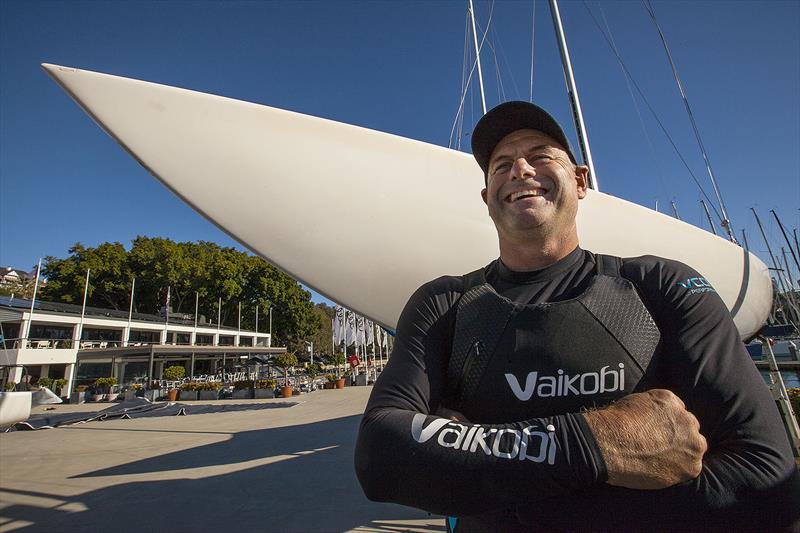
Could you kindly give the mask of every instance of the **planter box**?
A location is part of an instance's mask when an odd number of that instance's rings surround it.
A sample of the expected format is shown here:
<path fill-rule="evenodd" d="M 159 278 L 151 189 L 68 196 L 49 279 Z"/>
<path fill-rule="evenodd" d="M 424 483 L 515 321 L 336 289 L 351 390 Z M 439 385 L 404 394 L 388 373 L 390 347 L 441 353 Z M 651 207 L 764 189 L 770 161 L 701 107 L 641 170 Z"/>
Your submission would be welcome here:
<path fill-rule="evenodd" d="M 81 404 L 86 402 L 86 392 L 73 392 L 70 398 L 70 404 Z"/>
<path fill-rule="evenodd" d="M 155 402 L 157 399 L 163 395 L 163 390 L 159 389 L 144 390 L 144 397 L 151 402 Z"/>
<path fill-rule="evenodd" d="M 238 390 L 234 390 L 232 394 L 233 399 L 253 399 L 253 394 L 251 389 L 240 389 Z"/>
<path fill-rule="evenodd" d="M 326 389 L 333 389 L 336 387 L 336 383 L 334 382 L 326 382 L 323 384 L 323 388 Z"/>
<path fill-rule="evenodd" d="M 178 401 L 194 401 L 198 400 L 198 391 L 179 391 Z"/>
<path fill-rule="evenodd" d="M 218 391 L 208 390 L 204 390 L 202 391 L 198 391 L 199 393 L 199 400 L 214 400 L 218 399 Z"/>
<path fill-rule="evenodd" d="M 274 389 L 264 389 L 258 388 L 254 390 L 254 396 L 256 399 L 275 398 Z"/>

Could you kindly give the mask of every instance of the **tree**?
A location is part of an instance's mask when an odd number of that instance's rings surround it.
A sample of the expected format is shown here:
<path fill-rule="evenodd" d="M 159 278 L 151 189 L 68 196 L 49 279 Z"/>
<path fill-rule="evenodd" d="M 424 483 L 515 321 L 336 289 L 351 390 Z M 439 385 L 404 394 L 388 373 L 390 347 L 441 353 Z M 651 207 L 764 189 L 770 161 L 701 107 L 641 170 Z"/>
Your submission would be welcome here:
<path fill-rule="evenodd" d="M 298 365 L 298 360 L 296 355 L 292 352 L 285 352 L 275 357 L 273 361 L 276 366 L 284 371 L 284 386 L 288 386 L 288 373 L 289 369 L 294 367 Z"/>
<path fill-rule="evenodd" d="M 131 274 L 128 264 L 127 252 L 121 243 L 114 243 L 104 243 L 95 248 L 86 248 L 78 242 L 69 249 L 70 256 L 64 259 L 59 259 L 52 256 L 46 256 L 42 271 L 43 276 L 48 280 L 41 297 L 49 300 L 82 305 L 87 268 L 90 273 L 86 305 L 117 309 L 128 308 Z"/>

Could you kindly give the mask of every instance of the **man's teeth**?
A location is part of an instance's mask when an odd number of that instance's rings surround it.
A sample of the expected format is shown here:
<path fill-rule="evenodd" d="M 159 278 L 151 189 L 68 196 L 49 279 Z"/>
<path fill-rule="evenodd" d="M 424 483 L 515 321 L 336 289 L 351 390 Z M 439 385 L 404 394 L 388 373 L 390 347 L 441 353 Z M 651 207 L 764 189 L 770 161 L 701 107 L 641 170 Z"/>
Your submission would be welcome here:
<path fill-rule="evenodd" d="M 533 190 L 526 190 L 513 193 L 510 196 L 508 200 L 512 202 L 522 198 L 531 197 L 542 196 L 546 192 L 542 189 L 535 189 Z"/>

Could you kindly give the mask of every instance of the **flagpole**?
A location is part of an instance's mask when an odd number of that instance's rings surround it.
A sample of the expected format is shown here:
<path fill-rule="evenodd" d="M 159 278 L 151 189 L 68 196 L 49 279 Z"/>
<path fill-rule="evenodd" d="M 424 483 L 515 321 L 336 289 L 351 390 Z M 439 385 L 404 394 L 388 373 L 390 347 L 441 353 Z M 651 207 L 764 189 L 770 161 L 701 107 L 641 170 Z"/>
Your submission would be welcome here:
<path fill-rule="evenodd" d="M 132 281 L 131 290 L 129 311 L 128 324 L 128 337 L 129 338 L 125 339 L 124 346 L 128 346 L 130 339 L 130 335 L 132 319 L 132 313 L 134 297 L 135 283 L 136 278 L 134 277 Z M 87 285 L 88 287 L 88 282 Z"/>
<path fill-rule="evenodd" d="M 90 273 L 90 269 L 88 267 L 86 273 L 84 293 L 80 321 L 79 325 L 78 340 L 80 346 L 80 340 L 83 334 L 83 327 L 85 312 L 86 305 L 88 292 L 88 285 Z"/>
<path fill-rule="evenodd" d="M 171 290 L 171 286 L 168 284 L 168 290 L 166 299 L 165 312 L 165 329 L 164 327 L 165 335 L 165 341 L 164 345 L 168 343 L 168 338 L 169 334 L 168 329 L 169 311 Z"/>
<path fill-rule="evenodd" d="M 36 273 L 34 289 L 33 296 L 32 295 L 30 310 L 29 315 L 29 319 L 24 338 L 29 343 L 29 338 L 34 310 L 35 301 L 38 290 L 38 283 L 41 266 L 41 257 L 38 262 Z"/>
<path fill-rule="evenodd" d="M 194 343 L 196 346 L 197 342 L 197 326 L 198 322 L 199 304 L 199 291 L 196 291 L 196 301 L 194 319 Z"/>
<path fill-rule="evenodd" d="M 221 321 L 221 297 L 219 297 L 218 302 L 218 319 L 217 326 L 218 324 L 217 331 L 217 345 L 219 345 L 219 340 Z"/>

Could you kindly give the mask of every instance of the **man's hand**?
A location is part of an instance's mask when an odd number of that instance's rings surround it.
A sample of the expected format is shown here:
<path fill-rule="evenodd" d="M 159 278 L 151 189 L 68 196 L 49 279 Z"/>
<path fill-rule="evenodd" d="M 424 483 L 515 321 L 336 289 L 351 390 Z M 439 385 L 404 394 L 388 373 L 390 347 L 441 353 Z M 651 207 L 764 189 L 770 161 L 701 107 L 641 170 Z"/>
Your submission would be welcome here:
<path fill-rule="evenodd" d="M 606 408 L 585 413 L 584 417 L 592 430 L 608 467 L 608 484 L 634 489 L 662 489 L 697 477 L 701 473 L 703 455 L 707 448 L 706 440 L 699 432 L 699 422 L 685 407 L 684 402 L 670 391 L 663 389 L 655 389 L 642 393 L 630 394 Z"/>

